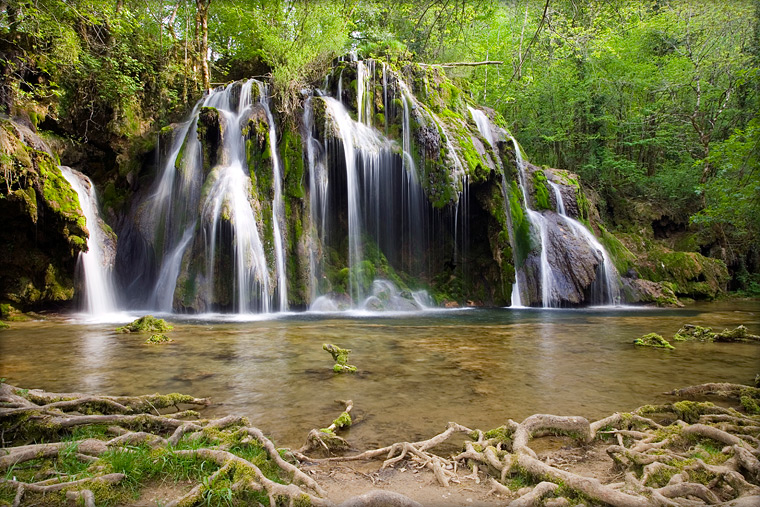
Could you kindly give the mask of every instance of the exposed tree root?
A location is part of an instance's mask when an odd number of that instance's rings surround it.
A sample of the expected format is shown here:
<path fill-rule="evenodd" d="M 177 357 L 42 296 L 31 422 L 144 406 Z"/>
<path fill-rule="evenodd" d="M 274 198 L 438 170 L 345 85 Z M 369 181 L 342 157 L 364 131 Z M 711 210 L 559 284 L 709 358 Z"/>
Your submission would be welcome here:
<path fill-rule="evenodd" d="M 451 422 L 444 431 L 428 439 L 414 442 L 400 442 L 354 454 L 334 455 L 340 451 L 327 443 L 324 434 L 341 439 L 336 433 L 351 424 L 352 401 L 342 402 L 345 410 L 329 425 L 297 451 L 278 449 L 264 434 L 241 417 L 185 420 L 197 414 L 180 410 L 169 416 L 159 414 L 158 404 L 167 409 L 170 403 L 159 396 L 127 398 L 25 391 L 0 383 L 0 428 L 4 445 L 0 449 L 0 471 L 8 478 L 0 480 L 0 491 L 12 506 L 38 502 L 63 505 L 67 500 L 86 505 L 101 505 L 103 494 L 118 497 L 130 470 L 119 468 L 120 456 L 146 460 L 142 466 L 148 469 L 161 461 L 193 472 L 197 485 L 168 505 L 196 505 L 224 492 L 245 504 L 334 506 L 323 487 L 292 460 L 322 463 L 378 459 L 382 468 L 427 470 L 443 488 L 457 482 L 489 483 L 492 493 L 506 497 L 512 506 L 544 505 L 555 506 L 579 503 L 632 507 L 643 506 L 756 505 L 760 495 L 760 417 L 702 402 L 684 401 L 640 408 L 633 413 L 617 413 L 593 423 L 583 418 L 539 414 L 484 432 Z M 609 479 L 604 481 L 556 465 L 531 447 L 533 439 L 553 434 L 575 442 L 580 451 L 587 449 L 611 457 Z M 373 491 L 344 501 L 343 507 L 384 505 L 411 507 L 419 505 L 414 500 L 390 491 Z M 735 399 L 748 395 L 747 387 L 728 384 L 706 384 L 672 392 L 681 397 L 721 392 Z M 459 451 L 449 455 L 440 452 L 443 443 L 448 447 L 463 438 Z M 48 475 L 51 462 L 71 469 Z M 327 458 L 310 455 L 327 451 Z M 208 401 L 185 397 L 203 404 Z"/>
<path fill-rule="evenodd" d="M 463 478 L 480 482 L 484 474 L 492 486 L 491 492 L 514 498 L 510 506 L 562 504 L 556 499 L 567 494 L 578 495 L 593 503 L 624 507 L 641 506 L 686 506 L 711 504 L 743 505 L 744 498 L 754 499 L 760 491 L 760 445 L 760 418 L 702 402 L 681 401 L 671 404 L 643 407 L 630 414 L 617 413 L 592 423 L 581 417 L 565 417 L 542 414 L 530 416 L 519 424 L 512 421 L 498 429 L 485 432 L 450 423 L 446 431 L 426 441 L 412 443 L 403 442 L 353 455 L 327 458 L 320 461 L 383 459 L 382 467 L 392 466 L 403 461 L 417 463 L 432 470 L 441 485 L 447 486 L 457 466 L 470 466 L 474 473 Z M 562 469 L 540 459 L 530 445 L 530 440 L 548 434 L 574 438 L 581 447 L 591 444 L 602 445 L 611 437 L 614 441 L 606 449 L 625 481 L 618 484 L 606 484 L 596 479 Z M 745 386 L 711 384 L 677 391 L 678 396 L 700 395 L 718 390 L 738 396 L 748 394 Z M 448 457 L 436 455 L 432 449 L 459 432 L 468 436 L 459 454 Z M 509 488 L 510 479 L 517 477 L 534 482 L 535 488 L 521 488 L 519 493 Z"/>

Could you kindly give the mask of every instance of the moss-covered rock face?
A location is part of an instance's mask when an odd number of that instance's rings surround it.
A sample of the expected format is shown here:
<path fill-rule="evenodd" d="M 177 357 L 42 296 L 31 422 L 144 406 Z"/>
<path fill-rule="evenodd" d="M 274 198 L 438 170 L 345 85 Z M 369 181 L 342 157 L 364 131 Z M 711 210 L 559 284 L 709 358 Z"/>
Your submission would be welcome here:
<path fill-rule="evenodd" d="M 46 143 L 27 128 L 9 120 L 0 120 L 0 219 L 4 223 L 0 230 L 0 302 L 10 302 L 23 310 L 70 302 L 74 296 L 74 273 L 78 254 L 86 249 L 87 231 L 77 195 L 62 175 L 56 159 L 47 151 Z"/>
<path fill-rule="evenodd" d="M 223 149 L 224 123 L 224 118 L 217 109 L 210 107 L 202 107 L 198 119 L 197 133 L 202 149 L 202 155 L 204 174 L 208 174 L 211 169 L 216 166 L 225 163 L 225 154 Z M 181 162 L 182 158 L 181 156 L 177 158 L 177 165 L 178 169 L 182 166 Z"/>
<path fill-rule="evenodd" d="M 615 236 L 621 241 L 613 249 L 616 253 L 616 264 L 621 263 L 621 267 L 629 266 L 628 270 L 620 272 L 627 273 L 629 277 L 638 277 L 656 282 L 667 283 L 676 296 L 697 299 L 713 299 L 726 290 L 729 277 L 728 271 L 724 263 L 717 259 L 709 258 L 695 252 L 684 252 L 674 251 L 653 240 L 637 234 L 629 233 L 619 233 Z M 613 243 L 607 239 L 608 244 Z"/>

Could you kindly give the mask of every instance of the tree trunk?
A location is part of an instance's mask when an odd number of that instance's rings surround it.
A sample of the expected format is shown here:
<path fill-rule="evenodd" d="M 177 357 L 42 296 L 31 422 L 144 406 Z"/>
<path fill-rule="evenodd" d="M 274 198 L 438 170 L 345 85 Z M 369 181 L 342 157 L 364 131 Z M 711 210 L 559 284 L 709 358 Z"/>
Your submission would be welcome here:
<path fill-rule="evenodd" d="M 198 59 L 200 64 L 201 70 L 202 85 L 204 90 L 210 89 L 210 78 L 208 62 L 208 11 L 211 0 L 196 0 L 196 26 L 200 28 L 196 32 L 198 52 Z"/>

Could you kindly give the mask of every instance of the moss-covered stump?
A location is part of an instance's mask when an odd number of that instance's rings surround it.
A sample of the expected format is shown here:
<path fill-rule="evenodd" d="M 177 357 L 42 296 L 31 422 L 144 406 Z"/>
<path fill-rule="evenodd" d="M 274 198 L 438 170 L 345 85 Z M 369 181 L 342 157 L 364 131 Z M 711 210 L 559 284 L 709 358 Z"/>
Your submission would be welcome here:
<path fill-rule="evenodd" d="M 167 324 L 165 320 L 156 318 L 151 315 L 147 315 L 137 319 L 131 323 L 125 326 L 117 328 L 115 332 L 122 333 L 161 333 L 171 331 L 174 327 Z"/>
<path fill-rule="evenodd" d="M 674 349 L 674 347 L 664 338 L 660 335 L 656 333 L 650 333 L 634 340 L 633 344 L 638 346 L 642 346 L 658 348 L 669 349 Z"/>
<path fill-rule="evenodd" d="M 333 367 L 333 371 L 337 373 L 354 373 L 358 370 L 356 367 L 347 363 L 349 354 L 351 350 L 338 347 L 332 344 L 323 344 L 322 349 L 330 353 L 336 363 Z"/>

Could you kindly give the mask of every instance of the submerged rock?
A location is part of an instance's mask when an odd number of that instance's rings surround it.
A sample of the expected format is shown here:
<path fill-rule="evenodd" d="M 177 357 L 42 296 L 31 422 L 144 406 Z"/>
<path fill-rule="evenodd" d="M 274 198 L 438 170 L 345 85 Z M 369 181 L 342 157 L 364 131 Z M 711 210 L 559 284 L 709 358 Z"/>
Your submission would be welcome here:
<path fill-rule="evenodd" d="M 167 324 L 165 320 L 156 318 L 151 315 L 146 315 L 125 326 L 117 328 L 115 332 L 122 333 L 130 333 L 165 332 L 170 331 L 174 328 Z"/>
<path fill-rule="evenodd" d="M 656 333 L 650 333 L 634 340 L 633 344 L 639 346 L 644 346 L 657 348 L 672 349 L 676 349 L 669 342 L 660 335 Z"/>
<path fill-rule="evenodd" d="M 690 341 L 713 342 L 743 342 L 760 341 L 760 336 L 750 334 L 745 326 L 741 325 L 731 331 L 727 329 L 718 333 L 714 332 L 711 327 L 705 327 L 689 324 L 685 324 L 674 336 L 674 341 Z"/>
<path fill-rule="evenodd" d="M 160 344 L 167 343 L 173 341 L 173 340 L 164 334 L 153 334 L 144 342 L 147 344 Z"/>

